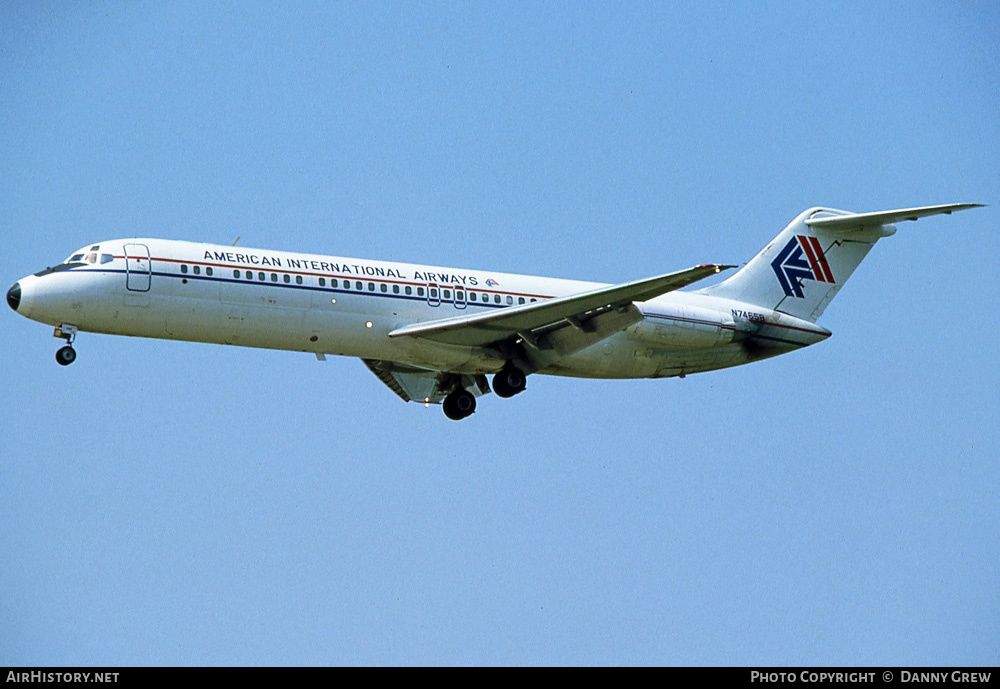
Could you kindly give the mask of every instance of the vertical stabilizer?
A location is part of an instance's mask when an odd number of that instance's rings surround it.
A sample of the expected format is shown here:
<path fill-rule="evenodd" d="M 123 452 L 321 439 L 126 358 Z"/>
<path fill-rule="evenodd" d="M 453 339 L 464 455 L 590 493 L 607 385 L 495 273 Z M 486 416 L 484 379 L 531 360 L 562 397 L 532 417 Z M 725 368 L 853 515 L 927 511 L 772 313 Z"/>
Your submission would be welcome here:
<path fill-rule="evenodd" d="M 894 234 L 896 229 L 891 223 L 972 208 L 979 204 L 953 204 L 873 213 L 856 214 L 825 208 L 812 208 L 802 213 L 794 220 L 750 262 L 725 282 L 699 290 L 704 294 L 740 301 L 783 312 L 798 318 L 815 321 L 879 239 Z"/>

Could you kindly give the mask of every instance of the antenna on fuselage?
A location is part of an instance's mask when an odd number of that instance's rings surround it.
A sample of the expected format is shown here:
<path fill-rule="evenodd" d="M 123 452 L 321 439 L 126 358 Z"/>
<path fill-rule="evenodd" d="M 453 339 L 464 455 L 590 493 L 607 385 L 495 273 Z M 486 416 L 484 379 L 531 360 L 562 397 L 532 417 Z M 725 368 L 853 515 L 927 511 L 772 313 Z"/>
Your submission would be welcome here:
<path fill-rule="evenodd" d="M 237 236 L 237 237 L 234 241 L 231 246 L 236 247 L 241 238 L 241 236 Z"/>

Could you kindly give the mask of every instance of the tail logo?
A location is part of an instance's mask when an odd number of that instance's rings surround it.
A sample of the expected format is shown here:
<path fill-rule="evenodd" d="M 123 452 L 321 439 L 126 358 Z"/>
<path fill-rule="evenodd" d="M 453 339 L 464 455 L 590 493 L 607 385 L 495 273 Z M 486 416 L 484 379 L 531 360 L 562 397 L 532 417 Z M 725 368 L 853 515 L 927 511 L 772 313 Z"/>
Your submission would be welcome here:
<path fill-rule="evenodd" d="M 786 296 L 793 296 L 797 298 L 804 298 L 801 280 L 806 279 L 833 284 L 835 283 L 829 264 L 817 238 L 803 235 L 798 235 L 791 238 L 774 260 L 771 265 Z"/>

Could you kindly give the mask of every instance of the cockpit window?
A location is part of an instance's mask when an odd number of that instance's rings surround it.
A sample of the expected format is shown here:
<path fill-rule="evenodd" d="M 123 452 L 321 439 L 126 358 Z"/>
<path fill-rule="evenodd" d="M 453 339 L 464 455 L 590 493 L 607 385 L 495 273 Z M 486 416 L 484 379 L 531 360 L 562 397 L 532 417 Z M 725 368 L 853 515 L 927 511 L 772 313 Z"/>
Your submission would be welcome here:
<path fill-rule="evenodd" d="M 98 261 L 102 264 L 113 262 L 113 254 L 103 254 L 99 253 L 100 249 L 100 245 L 92 245 L 89 249 L 85 248 L 67 258 L 63 263 L 66 264 L 72 264 L 85 263 L 93 265 L 98 263 Z"/>
<path fill-rule="evenodd" d="M 88 257 L 86 252 L 83 251 L 72 255 L 62 263 L 55 266 L 48 267 L 45 269 L 34 274 L 36 276 L 40 277 L 54 273 L 59 272 L 76 269 L 85 264 L 85 260 L 91 264 L 97 261 L 97 253 L 91 253 Z"/>

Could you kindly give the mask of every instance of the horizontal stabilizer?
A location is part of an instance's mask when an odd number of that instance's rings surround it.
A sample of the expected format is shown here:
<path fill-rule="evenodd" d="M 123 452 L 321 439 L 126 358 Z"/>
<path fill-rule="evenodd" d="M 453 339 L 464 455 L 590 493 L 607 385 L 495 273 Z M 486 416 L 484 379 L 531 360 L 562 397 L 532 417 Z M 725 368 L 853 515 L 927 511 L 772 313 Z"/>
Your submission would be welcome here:
<path fill-rule="evenodd" d="M 806 225 L 815 230 L 828 231 L 846 231 L 884 226 L 895 222 L 915 220 L 925 217 L 942 214 L 950 214 L 954 212 L 979 207 L 983 204 L 947 204 L 932 206 L 855 214 L 831 215 L 808 218 L 804 221 Z"/>

